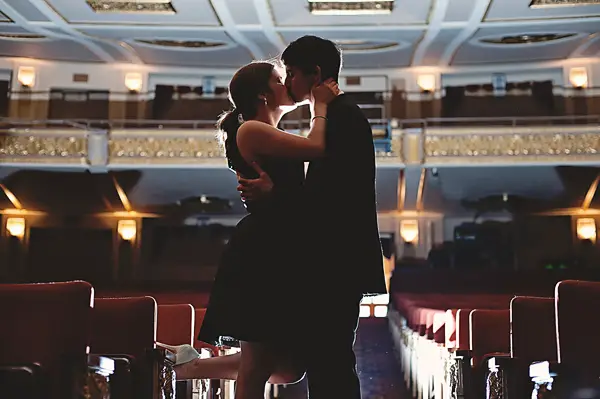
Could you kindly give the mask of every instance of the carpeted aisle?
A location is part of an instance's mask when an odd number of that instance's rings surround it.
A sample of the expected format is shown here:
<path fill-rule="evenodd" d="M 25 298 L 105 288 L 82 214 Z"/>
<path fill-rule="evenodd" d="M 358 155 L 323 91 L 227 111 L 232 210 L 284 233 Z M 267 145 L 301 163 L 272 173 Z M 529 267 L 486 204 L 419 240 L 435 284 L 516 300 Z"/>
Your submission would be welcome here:
<path fill-rule="evenodd" d="M 362 399 L 411 399 L 403 384 L 400 367 L 393 350 L 393 345 L 387 323 L 387 318 L 369 318 L 361 319 L 355 346 L 355 350 L 357 357 L 359 377 L 361 381 Z M 280 392 L 280 398 L 285 399 L 307 399 L 305 380 L 294 386 L 290 386 Z"/>

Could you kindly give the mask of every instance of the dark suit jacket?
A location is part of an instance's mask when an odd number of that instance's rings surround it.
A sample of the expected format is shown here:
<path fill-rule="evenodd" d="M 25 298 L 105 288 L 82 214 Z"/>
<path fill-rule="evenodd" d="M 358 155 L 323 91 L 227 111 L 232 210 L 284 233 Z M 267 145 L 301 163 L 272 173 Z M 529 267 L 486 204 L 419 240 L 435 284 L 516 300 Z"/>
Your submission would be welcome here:
<path fill-rule="evenodd" d="M 304 213 L 306 232 L 306 253 L 310 262 L 309 268 L 313 274 L 312 281 L 316 288 L 332 292 L 375 294 L 386 293 L 381 244 L 379 238 L 376 205 L 375 176 L 376 171 L 374 146 L 371 126 L 359 107 L 345 95 L 341 95 L 328 105 L 325 157 L 310 162 L 305 182 Z"/>

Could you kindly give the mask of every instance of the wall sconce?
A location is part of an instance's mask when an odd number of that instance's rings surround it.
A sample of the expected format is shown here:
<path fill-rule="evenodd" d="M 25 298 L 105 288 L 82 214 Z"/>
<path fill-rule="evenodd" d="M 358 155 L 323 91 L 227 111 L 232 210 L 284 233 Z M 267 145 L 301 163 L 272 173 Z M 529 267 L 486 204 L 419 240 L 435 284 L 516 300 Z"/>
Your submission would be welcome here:
<path fill-rule="evenodd" d="M 417 83 L 423 92 L 427 92 L 428 93 L 433 92 L 436 88 L 436 76 L 432 74 L 422 74 L 424 75 L 419 75 L 417 78 Z"/>
<path fill-rule="evenodd" d="M 12 218 L 7 218 L 6 223 L 6 228 L 9 234 L 14 237 L 23 238 L 25 233 L 25 219 L 20 217 L 10 217 Z"/>
<path fill-rule="evenodd" d="M 400 235 L 406 243 L 413 243 L 417 240 L 419 231 L 418 226 L 418 221 L 414 220 L 402 220 L 400 226 Z"/>
<path fill-rule="evenodd" d="M 122 239 L 126 241 L 133 241 L 136 236 L 137 230 L 136 220 L 119 220 L 118 223 L 117 230 Z"/>
<path fill-rule="evenodd" d="M 36 76 L 34 67 L 20 66 L 17 73 L 17 79 L 22 86 L 29 88 L 33 87 L 35 84 L 35 80 Z"/>
<path fill-rule="evenodd" d="M 569 78 L 570 82 L 574 87 L 579 89 L 587 87 L 588 83 L 588 78 L 587 69 L 584 67 L 576 67 L 570 69 L 569 74 Z"/>
<path fill-rule="evenodd" d="M 134 92 L 140 92 L 142 88 L 143 84 L 143 81 L 142 74 L 137 72 L 131 72 L 126 74 L 125 79 L 125 85 L 128 90 Z"/>
<path fill-rule="evenodd" d="M 592 218 L 581 218 L 577 220 L 577 235 L 580 240 L 590 240 L 594 242 L 596 241 L 597 233 L 595 220 Z"/>

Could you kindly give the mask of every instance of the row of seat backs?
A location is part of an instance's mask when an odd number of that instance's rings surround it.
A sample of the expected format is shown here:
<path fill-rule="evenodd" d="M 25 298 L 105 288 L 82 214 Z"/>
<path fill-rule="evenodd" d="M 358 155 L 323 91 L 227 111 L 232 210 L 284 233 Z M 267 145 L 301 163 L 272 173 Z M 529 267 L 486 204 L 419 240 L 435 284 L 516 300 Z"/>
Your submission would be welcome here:
<path fill-rule="evenodd" d="M 149 349 L 154 349 L 157 341 L 172 345 L 193 344 L 197 327 L 195 322 L 196 310 L 189 304 L 158 305 L 155 299 L 149 296 L 122 298 L 94 298 L 94 290 L 91 284 L 83 281 L 30 284 L 0 284 L 0 318 L 3 322 L 0 328 L 0 365 L 31 364 L 41 365 L 47 385 L 44 391 L 51 393 L 50 397 L 65 398 L 70 396 L 65 391 L 71 368 L 64 366 L 68 364 L 85 370 L 88 353 L 127 355 L 135 359 L 144 359 Z"/>

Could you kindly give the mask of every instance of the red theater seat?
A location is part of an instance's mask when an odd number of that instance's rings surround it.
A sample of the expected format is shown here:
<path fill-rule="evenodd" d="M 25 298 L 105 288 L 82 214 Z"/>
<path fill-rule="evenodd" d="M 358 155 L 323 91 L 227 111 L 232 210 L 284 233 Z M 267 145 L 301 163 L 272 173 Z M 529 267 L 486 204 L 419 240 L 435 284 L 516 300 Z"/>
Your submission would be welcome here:
<path fill-rule="evenodd" d="M 470 346 L 471 354 L 474 366 L 479 366 L 486 355 L 502 354 L 505 355 L 510 353 L 510 312 L 508 309 L 504 310 L 492 310 L 476 309 L 470 312 L 469 318 Z"/>
<path fill-rule="evenodd" d="M 96 300 L 94 312 L 91 348 L 92 352 L 108 356 L 116 360 L 117 367 L 111 388 L 115 385 L 115 389 L 111 393 L 111 398 L 139 398 L 158 397 L 155 395 L 164 395 L 168 397 L 174 393 L 174 384 L 175 376 L 172 368 L 175 360 L 174 353 L 161 349 L 156 349 L 157 313 L 157 303 L 152 297 L 134 297 L 132 298 L 105 298 Z"/>
<path fill-rule="evenodd" d="M 511 357 L 520 359 L 527 363 L 546 360 L 551 361 L 557 361 L 556 331 L 555 314 L 555 302 L 554 298 L 533 297 L 525 296 L 516 296 L 511 302 L 510 306 L 511 328 Z"/>
<path fill-rule="evenodd" d="M 194 340 L 195 316 L 195 311 L 191 304 L 174 304 L 172 305 L 158 305 L 157 341 L 169 345 L 179 345 L 186 344 L 193 345 Z"/>
<path fill-rule="evenodd" d="M 0 398 L 47 398 L 58 399 L 71 398 L 80 393 L 76 387 L 83 379 L 89 357 L 87 351 L 90 338 L 90 324 L 92 316 L 93 288 L 89 283 L 81 281 L 54 283 L 0 285 L 0 318 L 3 324 L 0 331 Z"/>
<path fill-rule="evenodd" d="M 593 282 L 568 280 L 557 283 L 555 296 L 556 304 L 558 350 L 558 361 L 563 364 L 582 373 L 598 376 L 600 372 L 600 363 L 598 359 L 600 355 L 600 342 L 598 338 L 600 331 L 600 283 Z"/>

